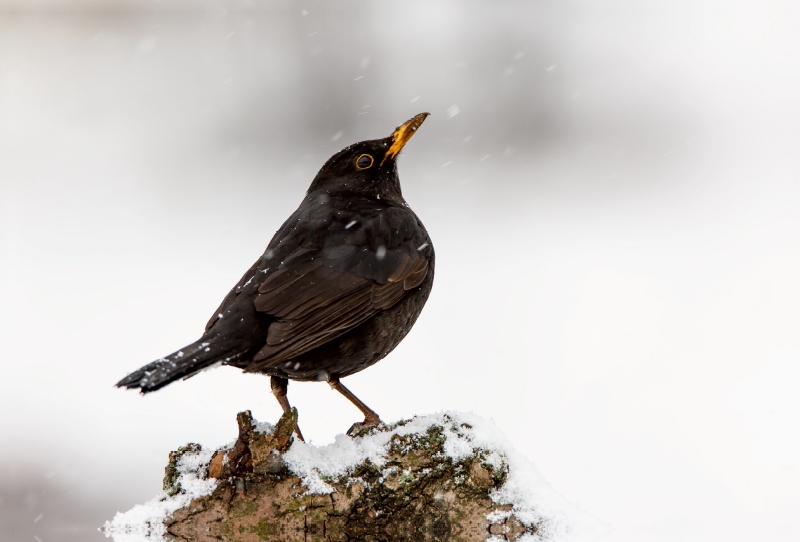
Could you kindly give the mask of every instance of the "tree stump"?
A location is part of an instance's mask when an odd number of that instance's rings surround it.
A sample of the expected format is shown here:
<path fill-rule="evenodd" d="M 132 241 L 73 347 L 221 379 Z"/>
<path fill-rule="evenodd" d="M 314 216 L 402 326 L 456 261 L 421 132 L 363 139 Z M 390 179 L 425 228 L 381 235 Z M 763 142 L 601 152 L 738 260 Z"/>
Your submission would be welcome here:
<path fill-rule="evenodd" d="M 558 522 L 535 511 L 526 495 L 538 495 L 551 491 L 532 469 L 534 491 L 525 494 L 526 480 L 509 483 L 510 465 L 502 446 L 493 449 L 491 438 L 478 439 L 479 433 L 459 415 L 438 414 L 366 429 L 352 438 L 340 435 L 334 444 L 320 448 L 292 441 L 298 412 L 294 409 L 284 414 L 276 426 L 256 423 L 248 410 L 237 415 L 239 434 L 236 443 L 212 453 L 193 443 L 171 453 L 164 480 L 163 495 L 116 518 L 102 529 L 109 535 L 125 541 L 249 542 L 440 541 L 444 542 L 540 540 L 556 538 Z"/>

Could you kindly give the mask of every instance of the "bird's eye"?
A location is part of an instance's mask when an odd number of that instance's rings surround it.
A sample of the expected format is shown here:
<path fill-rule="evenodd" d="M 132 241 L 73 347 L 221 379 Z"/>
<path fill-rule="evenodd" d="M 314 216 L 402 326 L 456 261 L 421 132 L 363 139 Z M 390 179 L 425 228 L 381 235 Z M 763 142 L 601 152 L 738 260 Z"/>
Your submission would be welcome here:
<path fill-rule="evenodd" d="M 367 154 L 361 154 L 356 161 L 356 165 L 357 169 L 362 170 L 370 168 L 374 164 L 374 160 L 372 156 Z"/>

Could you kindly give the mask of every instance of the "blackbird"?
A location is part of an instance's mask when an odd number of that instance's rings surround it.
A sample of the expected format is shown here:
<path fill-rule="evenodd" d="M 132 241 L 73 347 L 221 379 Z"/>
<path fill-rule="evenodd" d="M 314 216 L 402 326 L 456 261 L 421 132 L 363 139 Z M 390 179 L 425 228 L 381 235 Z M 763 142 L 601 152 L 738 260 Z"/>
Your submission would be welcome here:
<path fill-rule="evenodd" d="M 327 382 L 363 412 L 365 420 L 350 427 L 349 435 L 363 427 L 381 423 L 380 417 L 341 383 L 340 379 L 367 368 L 388 355 L 411 330 L 431 292 L 434 275 L 434 249 L 426 229 L 402 196 L 396 162 L 398 154 L 430 113 L 421 113 L 399 126 L 389 137 L 352 144 L 332 156 L 319 170 L 300 205 L 273 237 L 264 253 L 241 278 L 214 313 L 199 340 L 126 376 L 115 386 L 141 390 L 142 394 L 157 390 L 178 379 L 186 379 L 215 364 L 230 365 L 252 373 L 271 375 L 271 389 L 284 411 L 291 409 L 287 395 L 288 380 Z"/>

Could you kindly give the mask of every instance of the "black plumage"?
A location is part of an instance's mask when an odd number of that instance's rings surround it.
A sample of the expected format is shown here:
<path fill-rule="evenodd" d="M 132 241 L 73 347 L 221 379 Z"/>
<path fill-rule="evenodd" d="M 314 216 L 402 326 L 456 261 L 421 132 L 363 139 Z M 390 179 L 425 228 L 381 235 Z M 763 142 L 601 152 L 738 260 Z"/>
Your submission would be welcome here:
<path fill-rule="evenodd" d="M 140 389 L 143 394 L 154 391 L 178 379 L 187 378 L 212 365 L 220 363 L 272 376 L 272 389 L 285 410 L 290 407 L 286 395 L 287 380 L 325 380 L 355 403 L 365 415 L 365 424 L 380 423 L 379 417 L 340 383 L 339 379 L 369 367 L 390 353 L 408 333 L 418 317 L 431 291 L 434 273 L 434 250 L 426 229 L 402 196 L 396 165 L 398 153 L 428 115 L 424 112 L 401 125 L 387 138 L 356 143 L 338 152 L 323 165 L 300 205 L 273 237 L 265 252 L 242 277 L 210 319 L 202 337 L 193 344 L 145 366 L 122 379 L 116 386 Z"/>

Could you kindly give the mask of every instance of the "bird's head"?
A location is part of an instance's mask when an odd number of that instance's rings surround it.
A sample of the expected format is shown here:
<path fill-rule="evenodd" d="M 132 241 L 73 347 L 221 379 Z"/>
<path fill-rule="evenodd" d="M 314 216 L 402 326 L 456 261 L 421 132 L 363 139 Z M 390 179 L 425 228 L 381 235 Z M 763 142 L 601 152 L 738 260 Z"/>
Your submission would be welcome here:
<path fill-rule="evenodd" d="M 368 196 L 379 196 L 386 199 L 397 198 L 402 199 L 396 164 L 397 155 L 430 113 L 420 113 L 397 127 L 389 137 L 373 140 L 364 141 L 350 145 L 334 155 L 325 163 L 316 176 L 308 191 L 323 190 L 330 194 L 341 193 L 353 193 Z"/>

